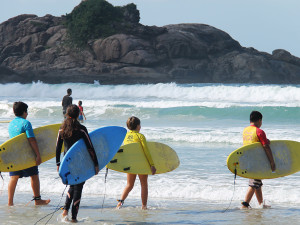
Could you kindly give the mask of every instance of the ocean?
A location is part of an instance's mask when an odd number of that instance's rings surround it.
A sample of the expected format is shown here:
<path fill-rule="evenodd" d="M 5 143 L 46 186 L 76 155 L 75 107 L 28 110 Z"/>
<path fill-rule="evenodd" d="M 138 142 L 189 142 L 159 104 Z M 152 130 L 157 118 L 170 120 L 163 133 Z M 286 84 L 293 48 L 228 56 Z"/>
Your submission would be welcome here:
<path fill-rule="evenodd" d="M 69 87 L 73 90 L 73 103 L 77 104 L 81 99 L 87 120 L 83 124 L 91 131 L 102 126 L 115 125 L 126 127 L 126 119 L 133 115 L 141 119 L 142 132 L 148 140 L 167 144 L 177 152 L 181 164 L 176 170 L 164 174 L 149 176 L 149 186 L 148 211 L 141 210 L 140 187 L 138 178 L 134 188 L 126 200 L 123 208 L 119 210 L 114 209 L 126 184 L 126 174 L 109 170 L 106 182 L 104 169 L 97 175 L 86 182 L 78 215 L 79 223 L 96 224 L 280 224 L 284 223 L 299 224 L 300 216 L 300 177 L 298 173 L 286 177 L 264 181 L 263 194 L 267 204 L 272 205 L 271 209 L 260 209 L 254 196 L 251 202 L 252 210 L 239 210 L 247 190 L 248 180 L 237 176 L 234 186 L 234 175 L 227 169 L 226 158 L 234 150 L 242 146 L 242 131 L 249 123 L 249 116 L 252 110 L 259 110 L 263 115 L 263 128 L 269 140 L 289 140 L 300 141 L 300 86 L 296 85 L 205 84 L 177 84 L 173 83 L 140 85 L 101 85 L 96 80 L 93 84 L 74 83 L 58 84 L 47 84 L 40 82 L 29 84 L 0 84 L 0 113 L 2 121 L 14 119 L 12 108 L 13 101 L 23 101 L 29 105 L 28 118 L 34 128 L 48 124 L 59 123 L 63 121 L 61 101 Z M 8 173 L 3 173 L 4 182 L 0 181 L 0 224 L 61 224 L 60 216 L 61 210 L 43 219 L 43 217 L 54 212 L 58 206 L 63 205 L 65 198 L 64 187 L 56 171 L 55 159 L 51 159 L 39 166 L 42 198 L 51 198 L 49 206 L 37 207 L 31 202 L 32 194 L 29 178 L 20 179 L 17 188 L 14 200 L 15 206 L 7 207 L 7 186 L 9 178 Z M 9 139 L 8 130 L 8 123 L 0 123 L 0 144 Z"/>

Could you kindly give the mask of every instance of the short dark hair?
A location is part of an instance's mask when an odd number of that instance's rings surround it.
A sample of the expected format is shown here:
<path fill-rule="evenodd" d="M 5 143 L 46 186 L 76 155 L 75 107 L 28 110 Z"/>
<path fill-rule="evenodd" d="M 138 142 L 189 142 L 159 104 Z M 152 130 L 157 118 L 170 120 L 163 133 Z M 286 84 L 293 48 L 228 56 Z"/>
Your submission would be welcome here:
<path fill-rule="evenodd" d="M 28 106 L 26 103 L 20 101 L 18 102 L 14 102 L 13 107 L 13 109 L 15 116 L 22 116 L 24 112 L 27 112 Z"/>
<path fill-rule="evenodd" d="M 262 114 L 258 111 L 252 111 L 250 115 L 250 122 L 256 122 L 262 119 L 263 118 Z"/>
<path fill-rule="evenodd" d="M 71 94 L 72 93 L 72 89 L 68 88 L 70 89 L 67 89 L 67 94 Z"/>
<path fill-rule="evenodd" d="M 78 101 L 78 105 L 81 106 L 82 105 L 82 101 Z"/>
<path fill-rule="evenodd" d="M 133 116 L 129 118 L 128 119 L 126 123 L 127 126 L 129 130 L 136 130 L 137 126 L 140 125 L 140 119 L 134 116 Z"/>

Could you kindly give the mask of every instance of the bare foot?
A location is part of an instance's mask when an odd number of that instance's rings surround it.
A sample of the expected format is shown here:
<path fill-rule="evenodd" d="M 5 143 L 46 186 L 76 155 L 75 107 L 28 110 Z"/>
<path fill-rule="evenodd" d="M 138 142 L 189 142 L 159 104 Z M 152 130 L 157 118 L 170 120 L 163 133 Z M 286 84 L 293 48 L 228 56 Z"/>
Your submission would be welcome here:
<path fill-rule="evenodd" d="M 260 204 L 260 208 L 264 209 L 268 209 L 271 208 L 271 205 L 266 205 L 265 202 L 262 204 Z"/>
<path fill-rule="evenodd" d="M 73 219 L 69 222 L 73 223 L 77 223 L 79 221 L 77 219 Z"/>
<path fill-rule="evenodd" d="M 124 200 L 118 200 L 117 199 L 118 203 L 116 207 L 116 209 L 120 209 L 124 203 Z"/>
<path fill-rule="evenodd" d="M 248 202 L 245 202 L 245 201 L 240 204 L 242 204 L 241 209 L 251 209 L 251 207 Z"/>
<path fill-rule="evenodd" d="M 116 207 L 116 209 L 120 209 L 122 207 L 122 203 L 120 202 L 119 201 Z"/>
<path fill-rule="evenodd" d="M 142 206 L 141 210 L 142 209 L 143 210 L 147 210 L 147 206 Z"/>
<path fill-rule="evenodd" d="M 264 200 L 263 203 L 259 204 L 259 208 L 264 209 L 272 208 L 271 207 L 271 205 L 267 205 L 266 202 L 266 200 Z"/>
<path fill-rule="evenodd" d="M 62 217 L 64 217 L 68 215 L 68 211 L 64 209 L 62 215 Z"/>
<path fill-rule="evenodd" d="M 35 200 L 35 205 L 45 205 L 49 204 L 51 200 L 49 199 L 47 200 Z"/>

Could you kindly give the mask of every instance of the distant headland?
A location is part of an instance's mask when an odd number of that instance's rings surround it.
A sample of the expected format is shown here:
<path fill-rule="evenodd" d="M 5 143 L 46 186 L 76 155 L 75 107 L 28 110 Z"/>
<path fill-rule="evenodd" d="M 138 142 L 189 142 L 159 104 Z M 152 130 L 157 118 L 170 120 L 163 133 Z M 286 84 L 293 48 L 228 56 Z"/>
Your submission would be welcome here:
<path fill-rule="evenodd" d="M 275 50 L 270 54 L 251 48 L 245 48 L 223 31 L 205 24 L 177 24 L 160 27 L 152 26 L 145 26 L 139 23 L 139 12 L 133 3 L 122 7 L 115 7 L 104 0 L 87 0 L 81 2 L 71 13 L 61 17 L 56 17 L 49 15 L 42 17 L 25 14 L 10 19 L 0 24 L 0 83 L 18 82 L 23 83 L 28 83 L 39 80 L 48 83 L 80 82 L 91 83 L 96 80 L 103 84 L 165 83 L 169 82 L 184 83 L 254 83 L 277 84 L 300 84 L 300 58 L 294 56 L 282 49 Z"/>

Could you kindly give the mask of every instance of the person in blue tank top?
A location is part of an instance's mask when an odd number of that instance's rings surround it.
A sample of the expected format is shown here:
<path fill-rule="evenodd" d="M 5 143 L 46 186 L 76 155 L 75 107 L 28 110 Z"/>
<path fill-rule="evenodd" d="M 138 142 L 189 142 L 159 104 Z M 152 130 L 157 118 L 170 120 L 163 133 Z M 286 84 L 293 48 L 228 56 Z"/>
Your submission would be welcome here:
<path fill-rule="evenodd" d="M 31 184 L 34 196 L 32 200 L 34 200 L 36 205 L 47 205 L 50 201 L 50 199 L 46 200 L 42 200 L 40 194 L 40 189 L 39 172 L 37 166 L 41 164 L 41 159 L 39 151 L 38 144 L 35 138 L 31 123 L 26 119 L 28 115 L 28 105 L 22 102 L 14 102 L 13 106 L 13 110 L 16 118 L 10 122 L 8 130 L 10 138 L 12 138 L 22 133 L 26 133 L 27 138 L 32 149 L 36 155 L 36 166 L 26 169 L 18 171 L 10 172 L 10 178 L 8 186 L 8 205 L 11 206 L 13 205 L 13 200 L 16 187 L 19 178 L 26 177 L 31 177 Z M 22 151 L 22 149 L 19 150 Z"/>

